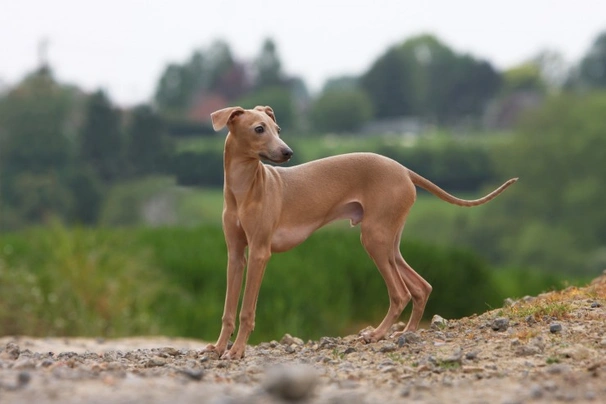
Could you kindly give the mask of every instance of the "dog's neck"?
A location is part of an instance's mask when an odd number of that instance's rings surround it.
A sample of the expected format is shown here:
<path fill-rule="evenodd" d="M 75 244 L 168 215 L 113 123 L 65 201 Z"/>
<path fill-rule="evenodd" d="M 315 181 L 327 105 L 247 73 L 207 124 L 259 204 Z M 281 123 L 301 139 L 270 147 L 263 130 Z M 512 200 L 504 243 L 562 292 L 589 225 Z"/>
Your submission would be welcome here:
<path fill-rule="evenodd" d="M 224 154 L 224 176 L 225 188 L 229 190 L 234 196 L 237 202 L 241 201 L 251 190 L 254 186 L 259 184 L 265 176 L 265 167 L 258 158 L 247 156 L 245 154 L 237 152 L 238 146 L 229 133 L 225 143 Z"/>

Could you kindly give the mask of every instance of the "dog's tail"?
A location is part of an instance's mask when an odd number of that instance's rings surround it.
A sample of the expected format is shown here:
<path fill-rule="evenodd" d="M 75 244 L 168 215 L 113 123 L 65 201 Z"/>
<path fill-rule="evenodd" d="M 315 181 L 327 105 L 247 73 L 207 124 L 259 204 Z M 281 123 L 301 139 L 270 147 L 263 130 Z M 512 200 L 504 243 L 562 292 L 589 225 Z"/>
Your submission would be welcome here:
<path fill-rule="evenodd" d="M 470 207 L 481 205 L 490 201 L 499 195 L 508 187 L 517 181 L 519 178 L 512 178 L 487 195 L 481 198 L 473 200 L 466 200 L 458 198 L 448 193 L 430 181 L 409 169 L 411 179 L 414 184 L 426 190 L 441 199 L 457 206 Z"/>

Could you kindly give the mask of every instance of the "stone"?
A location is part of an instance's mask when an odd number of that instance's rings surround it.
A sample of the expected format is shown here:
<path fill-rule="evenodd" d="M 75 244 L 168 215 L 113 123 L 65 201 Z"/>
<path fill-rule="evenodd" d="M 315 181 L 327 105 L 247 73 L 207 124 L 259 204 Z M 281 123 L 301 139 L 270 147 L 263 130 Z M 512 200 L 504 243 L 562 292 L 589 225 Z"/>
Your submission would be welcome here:
<path fill-rule="evenodd" d="M 319 376 L 317 372 L 312 366 L 298 364 L 296 365 L 277 365 L 270 368 L 266 373 L 266 377 L 263 384 L 265 391 L 279 399 L 286 400 L 302 400 L 310 397 L 313 393 L 319 381 Z"/>
<path fill-rule="evenodd" d="M 441 330 L 447 327 L 447 320 L 437 314 L 433 316 L 431 321 L 430 328 L 434 330 Z"/>
<path fill-rule="evenodd" d="M 562 331 L 562 325 L 559 323 L 551 323 L 549 327 L 550 332 L 553 333 L 558 333 Z"/>
<path fill-rule="evenodd" d="M 291 336 L 291 335 L 287 333 L 287 334 L 284 335 L 280 341 L 280 344 L 290 346 L 295 345 L 300 346 L 304 345 L 304 341 L 300 338 Z"/>
<path fill-rule="evenodd" d="M 394 352 L 397 348 L 395 344 L 391 343 L 386 343 L 380 348 L 380 352 L 385 353 Z"/>
<path fill-rule="evenodd" d="M 509 318 L 505 317 L 499 317 L 494 319 L 491 323 L 491 328 L 492 330 L 501 332 L 506 331 L 509 326 Z"/>
<path fill-rule="evenodd" d="M 0 354 L 0 359 L 5 360 L 15 360 L 19 358 L 20 354 L 20 349 L 18 345 L 14 343 L 7 343 L 4 349 Z"/>

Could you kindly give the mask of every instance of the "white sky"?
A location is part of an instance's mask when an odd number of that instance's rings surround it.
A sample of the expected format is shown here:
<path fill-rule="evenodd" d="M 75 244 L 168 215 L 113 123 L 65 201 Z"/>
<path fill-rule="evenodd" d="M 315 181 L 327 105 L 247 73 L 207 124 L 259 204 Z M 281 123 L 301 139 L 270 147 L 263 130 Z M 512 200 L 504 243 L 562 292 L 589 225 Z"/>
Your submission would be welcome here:
<path fill-rule="evenodd" d="M 49 40 L 48 58 L 58 78 L 90 90 L 101 87 L 107 90 L 114 101 L 124 106 L 149 100 L 159 77 L 168 62 L 182 62 L 198 47 L 207 48 L 214 39 L 226 39 L 238 59 L 251 59 L 258 53 L 264 39 L 271 36 L 275 41 L 286 73 L 302 76 L 311 90 L 318 90 L 328 77 L 345 74 L 361 74 L 389 46 L 421 33 L 432 33 L 457 51 L 488 59 L 500 69 L 520 63 L 546 48 L 560 51 L 569 62 L 576 62 L 586 51 L 599 32 L 606 30 L 606 0 L 514 0 L 502 1 L 478 0 L 338 0 L 266 0 L 210 0 L 102 0 L 0 0 L 0 82 L 13 85 L 37 65 L 37 44 L 43 37 Z"/>

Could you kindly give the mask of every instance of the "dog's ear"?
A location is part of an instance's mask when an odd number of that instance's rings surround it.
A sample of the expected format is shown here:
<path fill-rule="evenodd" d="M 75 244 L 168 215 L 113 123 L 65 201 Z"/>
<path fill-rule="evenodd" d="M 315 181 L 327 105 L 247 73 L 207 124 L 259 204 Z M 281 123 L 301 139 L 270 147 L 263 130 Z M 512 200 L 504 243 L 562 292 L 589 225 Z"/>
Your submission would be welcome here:
<path fill-rule="evenodd" d="M 263 112 L 264 112 L 275 122 L 277 122 L 275 116 L 275 114 L 272 108 L 268 106 L 257 106 L 253 109 Z"/>
<path fill-rule="evenodd" d="M 230 120 L 244 113 L 244 109 L 238 106 L 236 107 L 230 107 L 219 110 L 212 113 L 211 118 L 214 131 L 218 131 L 225 127 Z"/>

